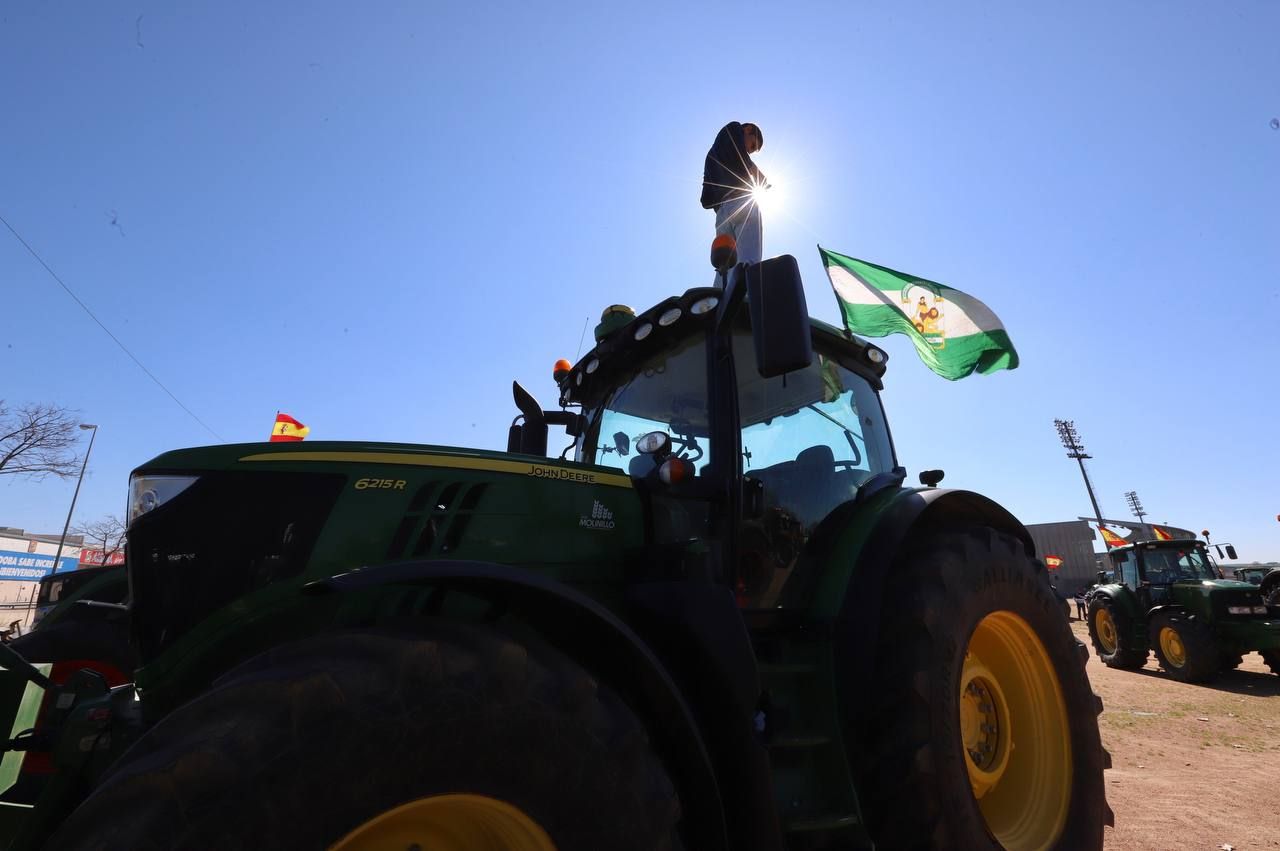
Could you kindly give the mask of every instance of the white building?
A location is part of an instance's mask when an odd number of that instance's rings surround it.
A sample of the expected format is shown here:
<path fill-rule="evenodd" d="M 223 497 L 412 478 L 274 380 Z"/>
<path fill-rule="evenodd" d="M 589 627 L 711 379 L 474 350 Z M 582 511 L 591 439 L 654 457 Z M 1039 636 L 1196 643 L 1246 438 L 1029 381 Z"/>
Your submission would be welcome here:
<path fill-rule="evenodd" d="M 9 622 L 16 619 L 21 620 L 32 601 L 40 579 L 53 572 L 54 558 L 58 551 L 59 535 L 28 533 L 21 529 L 0 526 L 0 622 L 0 626 L 7 626 Z M 68 535 L 62 549 L 58 572 L 75 570 L 78 566 L 83 539 L 78 535 Z"/>

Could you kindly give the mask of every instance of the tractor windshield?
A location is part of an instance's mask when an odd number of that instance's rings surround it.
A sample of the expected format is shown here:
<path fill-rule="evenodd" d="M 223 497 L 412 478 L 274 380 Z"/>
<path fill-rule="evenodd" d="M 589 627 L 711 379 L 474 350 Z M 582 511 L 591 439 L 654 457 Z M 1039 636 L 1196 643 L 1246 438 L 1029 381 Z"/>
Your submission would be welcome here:
<path fill-rule="evenodd" d="M 1151 548 L 1143 551 L 1144 571 L 1146 580 L 1154 585 L 1167 584 L 1182 581 L 1196 581 L 1217 579 L 1216 573 L 1210 564 L 1204 549 Z"/>

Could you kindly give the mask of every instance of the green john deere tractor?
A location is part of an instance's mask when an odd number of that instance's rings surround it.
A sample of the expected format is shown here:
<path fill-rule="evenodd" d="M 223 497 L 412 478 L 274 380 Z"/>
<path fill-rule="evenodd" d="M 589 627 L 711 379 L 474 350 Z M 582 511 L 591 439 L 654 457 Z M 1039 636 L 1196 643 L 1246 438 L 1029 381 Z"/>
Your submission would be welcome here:
<path fill-rule="evenodd" d="M 936 488 L 941 472 L 922 474 L 923 487 L 905 487 L 879 396 L 886 357 L 880 349 L 808 316 L 797 263 L 789 256 L 730 267 L 726 289 L 694 288 L 638 314 L 611 310 L 590 353 L 557 371 L 560 405 L 547 412 L 519 385 L 508 452 L 403 444 L 318 442 L 227 445 L 170 451 L 139 467 L 130 480 L 129 623 L 139 662 L 132 684 L 115 687 L 87 668 L 56 687 L 13 653 L 4 653 L 9 677 L 55 694 L 48 716 L 8 747 L 48 753 L 57 770 L 33 808 L 7 808 L 19 848 L 430 848 L 439 851 L 595 851 L 599 849 L 1100 848 L 1105 821 L 1104 762 L 1083 650 L 1060 615 L 1027 531 L 1008 511 L 977 493 Z M 568 448 L 547 457 L 549 425 L 564 427 Z"/>
<path fill-rule="evenodd" d="M 1241 567 L 1233 570 L 1233 574 L 1237 580 L 1257 586 L 1266 604 L 1271 607 L 1280 607 L 1280 568 L 1268 567 Z"/>
<path fill-rule="evenodd" d="M 1204 544 L 1194 539 L 1138 542 L 1109 551 L 1114 575 L 1119 581 L 1095 587 L 1090 593 L 1089 626 L 1091 638 L 1099 658 L 1110 667 L 1125 669 L 1142 668 L 1153 648 L 1162 667 L 1177 680 L 1200 683 L 1237 666 L 1246 652 L 1257 650 L 1274 673 L 1280 674 L 1280 617 L 1268 609 L 1258 586 L 1236 580 L 1220 579 Z"/>

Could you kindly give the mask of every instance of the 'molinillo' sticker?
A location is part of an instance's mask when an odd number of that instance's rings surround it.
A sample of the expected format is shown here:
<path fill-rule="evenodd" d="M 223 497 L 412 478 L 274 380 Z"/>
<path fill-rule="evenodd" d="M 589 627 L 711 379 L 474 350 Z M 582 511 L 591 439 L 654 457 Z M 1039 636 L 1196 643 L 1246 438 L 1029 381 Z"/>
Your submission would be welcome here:
<path fill-rule="evenodd" d="M 579 526 L 585 528 L 610 530 L 615 528 L 613 512 L 597 500 L 594 500 L 590 516 L 581 515 L 579 519 Z"/>

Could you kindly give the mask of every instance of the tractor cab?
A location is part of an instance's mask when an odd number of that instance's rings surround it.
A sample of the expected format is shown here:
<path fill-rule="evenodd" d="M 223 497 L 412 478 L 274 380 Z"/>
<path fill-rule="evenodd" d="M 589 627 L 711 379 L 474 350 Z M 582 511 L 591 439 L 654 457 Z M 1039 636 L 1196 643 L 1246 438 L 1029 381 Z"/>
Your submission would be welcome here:
<path fill-rule="evenodd" d="M 1199 583 L 1219 579 L 1218 574 L 1203 544 L 1193 539 L 1169 541 L 1145 541 L 1114 549 L 1109 554 L 1118 581 L 1136 592 L 1147 607 L 1173 602 L 1174 593 L 1173 586 L 1178 583 Z"/>
<path fill-rule="evenodd" d="M 1253 585 L 1260 585 L 1264 577 L 1270 572 L 1270 568 L 1263 567 L 1238 568 L 1233 570 L 1233 577 L 1239 581 L 1246 582 Z"/>
<path fill-rule="evenodd" d="M 838 507 L 902 480 L 879 395 L 886 357 L 877 347 L 807 315 L 794 258 L 782 257 L 761 263 L 758 278 L 731 276 L 728 290 L 698 287 L 637 315 L 617 306 L 608 309 L 597 332 L 598 344 L 560 379 L 561 405 L 582 410 L 572 450 L 576 462 L 615 468 L 628 474 L 650 508 L 653 557 L 681 565 L 703 560 L 711 574 L 732 582 L 740 607 L 762 609 L 800 601 L 806 583 L 796 574 L 798 557 L 817 526 Z"/>

